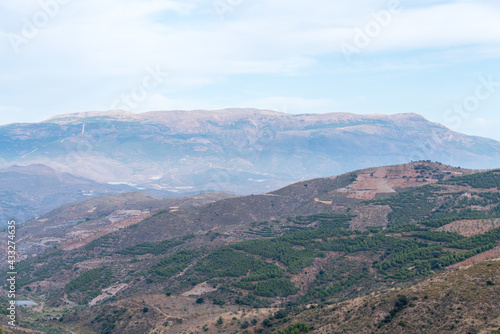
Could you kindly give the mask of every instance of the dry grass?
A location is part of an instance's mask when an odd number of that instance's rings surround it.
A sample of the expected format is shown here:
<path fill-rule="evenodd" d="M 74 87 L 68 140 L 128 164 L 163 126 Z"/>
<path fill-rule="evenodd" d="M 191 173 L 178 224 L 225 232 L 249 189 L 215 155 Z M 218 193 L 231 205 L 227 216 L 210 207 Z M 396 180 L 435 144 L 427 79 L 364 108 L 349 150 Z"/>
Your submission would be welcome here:
<path fill-rule="evenodd" d="M 450 267 L 458 268 L 456 267 L 461 267 L 473 265 L 484 261 L 500 259 L 500 246 L 498 246 L 494 248 L 485 252 L 478 254 L 464 261 L 455 264 Z"/>
<path fill-rule="evenodd" d="M 455 221 L 439 228 L 436 230 L 441 231 L 455 232 L 465 236 L 471 236 L 484 233 L 490 230 L 495 228 L 500 227 L 500 219 L 494 219 L 472 220 L 463 220 Z"/>
<path fill-rule="evenodd" d="M 422 333 L 450 333 L 465 334 L 469 333 L 486 334 L 499 327 L 500 305 L 500 261 L 489 261 L 461 269 L 451 269 L 411 287 L 392 289 L 333 305 L 308 310 L 303 312 L 294 320 L 305 322 L 315 327 L 313 333 L 409 333 L 413 334 Z M 388 323 L 380 323 L 395 305 L 398 295 L 406 295 L 410 301 L 409 306 L 402 310 Z"/>

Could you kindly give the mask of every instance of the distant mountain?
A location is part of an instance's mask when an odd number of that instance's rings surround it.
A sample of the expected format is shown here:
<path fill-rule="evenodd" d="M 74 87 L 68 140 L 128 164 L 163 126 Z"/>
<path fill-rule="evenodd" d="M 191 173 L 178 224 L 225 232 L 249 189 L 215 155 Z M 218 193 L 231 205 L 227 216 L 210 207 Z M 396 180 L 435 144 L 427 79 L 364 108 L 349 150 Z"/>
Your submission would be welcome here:
<path fill-rule="evenodd" d="M 427 159 L 469 168 L 492 168 L 500 166 L 500 143 L 490 139 L 469 136 L 454 132 L 439 124 L 430 122 L 416 114 L 376 115 L 359 115 L 343 113 L 290 115 L 273 111 L 250 109 L 228 109 L 216 111 L 160 111 L 137 114 L 122 111 L 92 112 L 62 115 L 37 124 L 13 124 L 0 127 L 0 166 L 43 164 L 55 169 L 102 183 L 119 183 L 151 189 L 172 191 L 182 194 L 204 191 L 225 191 L 242 194 L 262 193 L 274 190 L 300 180 L 336 175 L 352 170 L 374 166 L 405 163 L 414 160 Z"/>
<path fill-rule="evenodd" d="M 73 202 L 80 201 L 109 194 L 119 194 L 138 191 L 138 188 L 125 184 L 118 183 L 114 184 L 102 183 L 55 170 L 43 164 L 36 164 L 25 166 L 19 166 L 15 165 L 7 168 L 0 169 L 0 200 L 2 204 L 0 208 L 0 226 L 6 225 L 7 219 L 16 219 L 20 223 L 44 214 L 62 205 Z M 144 194 L 163 198 L 170 198 L 172 202 L 181 195 L 161 189 L 151 189 L 139 188 Z"/>
<path fill-rule="evenodd" d="M 67 173 L 59 172 L 45 165 L 37 164 L 38 165 L 20 166 L 13 166 L 6 168 L 0 170 L 0 201 L 2 204 L 0 207 L 0 224 L 5 225 L 7 219 L 14 218 L 20 222 L 47 212 L 69 202 L 75 201 L 79 201 L 93 197 L 107 194 L 118 193 L 135 190 L 135 188 L 125 185 L 117 185 L 101 184 L 97 182 L 80 177 L 76 177 Z"/>

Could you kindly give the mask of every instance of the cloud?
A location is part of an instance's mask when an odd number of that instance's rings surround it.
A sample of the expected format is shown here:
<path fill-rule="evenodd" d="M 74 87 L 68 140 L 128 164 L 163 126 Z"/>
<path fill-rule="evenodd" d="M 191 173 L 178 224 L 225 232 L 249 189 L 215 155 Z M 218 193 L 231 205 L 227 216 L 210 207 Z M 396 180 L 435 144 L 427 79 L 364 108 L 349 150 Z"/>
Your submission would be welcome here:
<path fill-rule="evenodd" d="M 312 2 L 275 0 L 259 1 L 252 7 L 243 1 L 241 6 L 233 10 L 240 15 L 231 20 L 221 23 L 213 12 L 199 18 L 200 11 L 211 9 L 202 7 L 199 1 L 110 0 L 105 2 L 91 0 L 83 2 L 73 1 L 61 8 L 58 14 L 30 45 L 26 46 L 26 60 L 39 60 L 31 65 L 39 69 L 42 62 L 51 73 L 88 76 L 119 75 L 132 75 L 148 65 L 160 64 L 170 70 L 189 74 L 197 72 L 200 76 L 213 75 L 228 75 L 250 73 L 294 73 L 297 69 L 306 68 L 315 63 L 315 58 L 333 52 L 339 52 L 339 43 L 352 39 L 354 28 L 362 27 L 372 19 L 369 13 L 384 9 L 385 5 L 375 6 L 366 6 L 370 2 L 358 0 L 349 5 L 336 1 L 317 0 Z M 366 50 L 378 52 L 411 49 L 437 48 L 441 49 L 464 45 L 497 45 L 500 41 L 500 35 L 491 32 L 500 30 L 500 13 L 497 7 L 485 4 L 463 3 L 453 3 L 426 8 L 406 9 L 402 4 L 403 11 Z M 3 59 L 13 56 L 4 52 Z M 369 8 L 362 11 L 355 8 Z M 167 13 L 174 13 L 174 19 Z"/>
<path fill-rule="evenodd" d="M 394 50 L 398 51 L 412 49 L 447 49 L 466 45 L 476 47 L 480 45 L 500 45 L 500 35 L 491 32 L 500 31 L 500 10 L 497 6 L 493 6 L 482 3 L 453 3 L 411 10 L 403 10 L 400 16 L 395 18 L 392 24 L 388 27 L 386 32 L 378 42 L 373 44 L 373 50 Z"/>
<path fill-rule="evenodd" d="M 0 80 L 0 98 L 26 112 L 32 109 L 43 110 L 62 108 L 73 104 L 76 110 L 89 105 L 106 105 L 143 75 L 146 68 L 159 66 L 170 75 L 155 93 L 159 96 L 169 96 L 176 92 L 184 92 L 222 83 L 233 76 L 249 75 L 294 76 L 307 73 L 324 58 L 334 59 L 331 66 L 344 67 L 339 45 L 343 42 L 351 42 L 357 28 L 362 29 L 373 19 L 372 14 L 387 7 L 387 1 L 359 0 L 344 1 L 314 0 L 306 2 L 302 0 L 244 0 L 225 14 L 222 21 L 213 7 L 215 1 L 187 0 L 108 0 L 66 1 L 43 29 L 21 46 L 17 55 L 7 40 L 11 33 L 21 34 L 25 20 L 32 21 L 34 16 L 43 10 L 37 2 L 16 2 L 0 0 L 0 36 L 1 40 L 0 67 L 3 76 Z M 435 64 L 454 48 L 461 48 L 462 52 L 453 59 L 459 61 L 472 55 L 476 57 L 494 57 L 500 48 L 500 35 L 492 32 L 500 31 L 500 9 L 497 3 L 492 1 L 421 1 L 418 6 L 401 0 L 402 13 L 394 17 L 391 22 L 363 51 L 368 57 L 372 54 L 396 54 L 400 52 L 435 51 L 423 65 L 420 61 L 404 66 L 405 55 L 393 63 L 381 62 L 372 67 L 381 71 L 418 70 Z M 320 108 L 313 103 L 327 103 L 328 98 L 318 100 L 304 97 L 298 97 L 290 103 L 305 108 Z M 270 96 L 281 96 L 280 92 L 270 92 L 259 99 L 246 99 L 258 103 L 272 103 Z M 34 102 L 22 101 L 19 97 L 20 92 L 26 92 Z M 82 93 L 95 100 L 83 102 Z M 168 101 L 185 101 L 181 98 Z M 174 102 L 183 105 L 193 103 Z M 193 96 L 192 101 L 201 100 Z"/>

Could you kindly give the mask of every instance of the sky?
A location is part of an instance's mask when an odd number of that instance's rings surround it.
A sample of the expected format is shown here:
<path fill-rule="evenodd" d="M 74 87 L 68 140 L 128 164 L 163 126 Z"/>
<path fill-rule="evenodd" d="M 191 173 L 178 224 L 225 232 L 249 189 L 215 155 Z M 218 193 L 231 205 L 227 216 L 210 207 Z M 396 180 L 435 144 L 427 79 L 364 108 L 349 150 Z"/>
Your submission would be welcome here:
<path fill-rule="evenodd" d="M 83 1 L 68 0 L 0 0 L 0 125 L 16 122 L 38 122 L 59 114 L 117 109 L 138 112 L 161 110 L 219 109 L 237 107 L 264 108 L 293 114 L 340 112 L 371 114 L 417 113 L 459 132 L 500 140 L 500 4 L 499 0 L 403 0 L 399 1 L 359 0 L 90 0 Z"/>

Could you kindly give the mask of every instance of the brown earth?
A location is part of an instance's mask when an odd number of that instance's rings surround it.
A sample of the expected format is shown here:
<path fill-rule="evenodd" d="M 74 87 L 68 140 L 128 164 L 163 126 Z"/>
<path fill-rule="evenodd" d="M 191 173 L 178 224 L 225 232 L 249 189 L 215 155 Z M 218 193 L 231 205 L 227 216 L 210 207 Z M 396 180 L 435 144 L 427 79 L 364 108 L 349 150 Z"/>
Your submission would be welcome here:
<path fill-rule="evenodd" d="M 478 234 L 482 234 L 490 230 L 495 228 L 500 227 L 500 219 L 497 218 L 493 219 L 471 220 L 458 220 L 443 226 L 436 230 L 441 231 L 455 232 L 462 235 L 467 237 Z"/>

